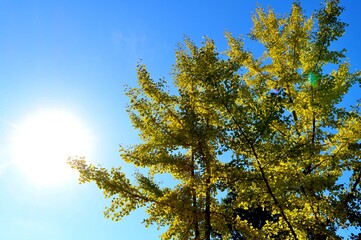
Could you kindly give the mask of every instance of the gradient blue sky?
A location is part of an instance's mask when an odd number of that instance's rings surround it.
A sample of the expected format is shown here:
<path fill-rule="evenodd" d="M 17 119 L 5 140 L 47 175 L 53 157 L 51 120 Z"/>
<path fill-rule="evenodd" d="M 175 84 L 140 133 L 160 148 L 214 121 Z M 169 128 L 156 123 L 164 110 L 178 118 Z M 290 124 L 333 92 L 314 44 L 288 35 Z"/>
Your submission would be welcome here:
<path fill-rule="evenodd" d="M 93 136 L 93 145 L 89 160 L 109 167 L 123 164 L 118 155 L 118 144 L 131 144 L 137 142 L 137 134 L 132 128 L 125 111 L 127 100 L 123 91 L 123 84 L 135 85 L 136 81 L 135 66 L 141 58 L 155 78 L 164 76 L 169 79 L 170 66 L 175 62 L 174 51 L 177 43 L 186 35 L 198 43 L 202 41 L 202 36 L 206 35 L 214 39 L 220 51 L 225 47 L 224 31 L 229 31 L 237 35 L 242 34 L 245 38 L 251 27 L 251 16 L 256 6 L 256 1 L 246 0 L 194 0 L 172 1 L 121 0 L 117 1 L 45 0 L 40 1 L 0 0 L 0 196 L 0 239 L 9 240 L 26 240 L 125 239 L 129 240 L 156 239 L 160 233 L 154 228 L 146 229 L 141 224 L 144 214 L 142 210 L 136 211 L 121 222 L 113 222 L 104 218 L 102 213 L 107 202 L 94 184 L 79 185 L 76 179 L 65 184 L 50 188 L 41 188 L 33 185 L 12 165 L 11 138 L 17 125 L 26 117 L 39 110 L 61 109 L 74 113 L 86 126 Z M 361 21 L 361 1 L 344 0 L 343 4 L 347 9 L 341 17 L 350 24 L 345 35 L 335 46 L 347 48 L 352 69 L 360 68 L 361 64 L 359 38 L 361 33 L 359 25 Z M 259 0 L 262 5 L 272 5 L 277 12 L 284 13 L 291 7 L 292 0 L 272 1 Z M 313 9 L 318 7 L 320 1 L 307 0 L 301 1 L 307 15 L 311 13 Z M 359 89 L 354 88 L 352 93 L 348 95 L 347 102 L 354 100 L 359 94 Z M 246 39 L 247 48 L 257 50 L 257 45 Z M 125 166 L 124 171 L 130 171 L 131 167 Z"/>

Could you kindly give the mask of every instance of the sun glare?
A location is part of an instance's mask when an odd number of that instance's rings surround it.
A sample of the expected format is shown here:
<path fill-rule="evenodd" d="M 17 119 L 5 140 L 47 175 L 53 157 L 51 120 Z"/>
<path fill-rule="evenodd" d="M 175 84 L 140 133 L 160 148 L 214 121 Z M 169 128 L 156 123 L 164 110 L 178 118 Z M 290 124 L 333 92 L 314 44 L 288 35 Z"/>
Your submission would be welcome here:
<path fill-rule="evenodd" d="M 15 161 L 17 168 L 34 184 L 43 186 L 48 185 L 60 184 L 65 182 L 73 177 L 75 173 L 66 162 L 69 157 L 76 156 L 85 156 L 89 153 L 90 141 L 89 134 L 82 123 L 72 115 L 62 111 L 46 111 L 36 113 L 27 119 L 19 126 L 15 135 L 13 144 Z"/>

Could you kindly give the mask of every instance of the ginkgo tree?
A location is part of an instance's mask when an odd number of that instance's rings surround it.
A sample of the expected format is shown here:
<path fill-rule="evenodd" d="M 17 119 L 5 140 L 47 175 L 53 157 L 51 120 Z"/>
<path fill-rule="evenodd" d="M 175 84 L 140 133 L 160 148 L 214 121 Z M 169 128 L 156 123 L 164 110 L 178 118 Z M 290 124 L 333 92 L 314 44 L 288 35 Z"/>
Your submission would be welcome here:
<path fill-rule="evenodd" d="M 147 171 L 147 175 L 136 172 L 134 180 L 130 180 L 120 168 L 107 169 L 89 164 L 82 158 L 70 160 L 71 166 L 79 171 L 81 183 L 94 181 L 104 192 L 105 197 L 112 199 L 109 207 L 105 209 L 105 216 L 117 221 L 137 208 L 145 208 L 149 218 L 144 220 L 145 225 L 155 224 L 166 229 L 161 239 L 339 239 L 337 229 L 361 226 L 361 194 L 360 190 L 361 174 L 361 121 L 359 100 L 350 108 L 344 108 L 340 104 L 347 91 L 360 81 L 360 72 L 352 73 L 344 50 L 330 50 L 331 44 L 344 34 L 346 25 L 339 19 L 343 9 L 337 0 L 326 0 L 321 8 L 308 17 L 304 14 L 299 2 L 295 1 L 288 16 L 279 16 L 271 9 L 258 8 L 253 18 L 253 27 L 249 36 L 264 46 L 264 53 L 258 58 L 244 47 L 244 41 L 227 33 L 228 49 L 219 53 L 213 41 L 207 37 L 200 47 L 187 38 L 176 52 L 176 63 L 172 70 L 173 81 L 171 87 L 166 80 L 153 81 L 144 64 L 138 65 L 138 87 L 126 90 L 130 100 L 128 110 L 133 126 L 139 131 L 140 143 L 120 150 L 121 159 Z M 174 187 L 161 184 L 155 180 L 163 174 L 170 174 L 174 179 Z"/>

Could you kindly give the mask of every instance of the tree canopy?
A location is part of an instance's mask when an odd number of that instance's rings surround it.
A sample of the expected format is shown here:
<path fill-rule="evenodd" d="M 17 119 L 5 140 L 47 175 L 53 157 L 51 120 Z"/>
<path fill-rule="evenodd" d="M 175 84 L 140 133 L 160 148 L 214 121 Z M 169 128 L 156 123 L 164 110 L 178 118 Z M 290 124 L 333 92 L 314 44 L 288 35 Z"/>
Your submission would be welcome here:
<path fill-rule="evenodd" d="M 95 182 L 107 198 L 111 198 L 111 204 L 105 211 L 105 216 L 117 221 L 137 208 L 145 208 L 148 216 L 144 221 L 145 225 L 154 224 L 167 227 L 161 239 L 340 239 L 337 229 L 361 226 L 361 162 L 361 132 L 360 99 L 355 101 L 353 107 L 345 108 L 340 104 L 347 91 L 360 80 L 360 72 L 351 72 L 344 50 L 331 50 L 331 44 L 343 35 L 347 24 L 339 20 L 343 9 L 337 0 L 328 0 L 310 16 L 305 15 L 299 2 L 295 1 L 288 16 L 279 16 L 271 9 L 257 8 L 249 37 L 263 45 L 264 52 L 259 58 L 245 48 L 243 39 L 227 33 L 228 49 L 222 52 L 218 51 L 213 40 L 208 38 L 199 46 L 188 39 L 176 50 L 176 63 L 172 70 L 173 81 L 153 80 L 143 63 L 138 65 L 138 87 L 126 90 L 130 100 L 128 111 L 134 128 L 139 131 L 140 143 L 129 147 L 120 147 L 121 158 L 126 162 L 147 170 L 147 174 L 136 173 L 134 181 L 129 179 L 120 167 L 109 170 L 89 164 L 82 158 L 70 160 L 71 166 L 79 171 L 81 182 Z M 175 186 L 165 186 L 156 181 L 156 176 L 169 173 L 174 178 Z"/>

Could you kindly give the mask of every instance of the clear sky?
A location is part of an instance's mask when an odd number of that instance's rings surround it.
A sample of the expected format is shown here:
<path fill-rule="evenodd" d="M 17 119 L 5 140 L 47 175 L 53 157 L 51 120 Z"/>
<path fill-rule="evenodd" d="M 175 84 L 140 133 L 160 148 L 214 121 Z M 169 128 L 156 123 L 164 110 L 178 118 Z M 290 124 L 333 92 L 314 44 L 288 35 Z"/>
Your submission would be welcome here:
<path fill-rule="evenodd" d="M 0 0 L 0 240 L 73 240 L 122 239 L 133 240 L 156 239 L 159 234 L 155 228 L 145 229 L 141 223 L 145 216 L 142 210 L 133 213 L 121 222 L 113 222 L 104 218 L 102 213 L 108 202 L 94 184 L 79 185 L 75 174 L 65 182 L 49 185 L 37 184 L 20 170 L 14 156 L 14 136 L 27 119 L 40 112 L 59 111 L 68 113 L 82 123 L 90 139 L 88 155 L 89 161 L 108 167 L 124 164 L 118 156 L 118 144 L 131 144 L 137 142 L 137 134 L 132 128 L 125 111 L 127 100 L 124 94 L 123 84 L 136 85 L 136 65 L 140 58 L 148 67 L 154 78 L 169 77 L 170 67 L 175 61 L 174 51 L 185 35 L 199 44 L 205 35 L 214 39 L 220 51 L 225 49 L 224 32 L 228 31 L 245 37 L 251 27 L 251 16 L 257 5 L 255 0 L 191 0 L 175 1 L 167 0 L 139 1 L 123 0 L 116 1 L 106 0 L 99 1 L 49 0 Z M 350 24 L 345 35 L 335 46 L 348 48 L 347 54 L 353 69 L 361 68 L 360 43 L 361 1 L 343 0 L 346 10 L 341 17 Z M 273 1 L 258 0 L 263 5 L 271 5 L 280 13 L 288 13 L 292 0 Z M 302 4 L 307 15 L 318 6 L 320 1 L 304 0 Z M 22 152 L 22 161 L 33 161 L 26 157 L 28 153 L 25 147 L 16 151 Z M 352 93 L 348 95 L 347 102 L 356 99 L 358 89 L 354 88 Z M 246 39 L 246 48 L 257 50 L 257 45 Z M 124 165 L 124 170 L 129 172 L 132 168 Z M 46 176 L 37 171 L 38 177 Z"/>

